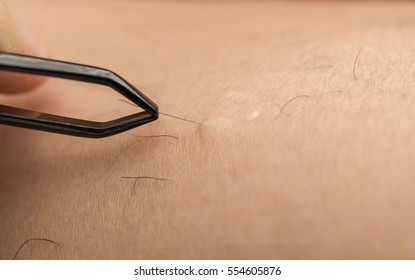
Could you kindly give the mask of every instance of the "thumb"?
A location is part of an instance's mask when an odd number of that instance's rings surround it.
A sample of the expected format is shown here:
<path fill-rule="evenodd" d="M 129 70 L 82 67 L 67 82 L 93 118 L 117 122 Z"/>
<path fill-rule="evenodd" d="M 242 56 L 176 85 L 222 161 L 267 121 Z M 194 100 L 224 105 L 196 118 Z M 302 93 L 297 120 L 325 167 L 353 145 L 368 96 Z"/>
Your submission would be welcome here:
<path fill-rule="evenodd" d="M 23 26 L 18 24 L 14 19 L 8 8 L 4 2 L 0 0 L 0 51 L 38 56 L 46 56 L 46 49 L 38 42 L 30 31 Z M 0 93 L 14 93 L 28 91 L 40 85 L 44 81 L 43 77 L 36 76 L 25 74 L 16 74 L 16 73 L 0 71 Z"/>

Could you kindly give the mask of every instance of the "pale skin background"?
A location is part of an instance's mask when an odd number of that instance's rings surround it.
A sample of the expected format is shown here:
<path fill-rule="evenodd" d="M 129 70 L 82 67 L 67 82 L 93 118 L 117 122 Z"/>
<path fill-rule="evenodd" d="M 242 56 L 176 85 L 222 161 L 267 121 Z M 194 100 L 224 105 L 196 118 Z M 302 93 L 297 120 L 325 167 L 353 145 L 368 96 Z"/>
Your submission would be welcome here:
<path fill-rule="evenodd" d="M 101 140 L 82 139 L 4 126 L 0 126 L 0 259 L 10 259 L 25 240 L 32 238 L 49 238 L 59 245 L 37 241 L 30 242 L 21 250 L 17 259 L 47 259 L 224 258 L 345 259 L 376 258 L 415 258 L 415 140 L 414 135 L 415 101 L 415 5 L 407 1 L 375 2 L 273 2 L 111 1 L 34 1 L 14 0 L 8 3 L 15 16 L 25 22 L 47 47 L 49 57 L 105 67 L 115 71 L 142 90 L 159 105 L 161 111 L 202 122 L 197 125 L 161 116 L 158 121 L 131 131 L 135 135 L 171 134 L 180 138 L 137 138 L 127 133 Z M 121 115 L 134 112 L 135 108 L 118 101 L 116 93 L 95 95 L 78 91 L 72 83 L 64 86 L 49 80 L 44 86 L 31 93 L 0 97 L 0 101 L 38 110 L 85 117 Z M 147 179 L 129 180 L 122 176 L 150 176 L 170 179 L 165 181 Z M 353 74 L 354 62 L 360 50 Z"/>

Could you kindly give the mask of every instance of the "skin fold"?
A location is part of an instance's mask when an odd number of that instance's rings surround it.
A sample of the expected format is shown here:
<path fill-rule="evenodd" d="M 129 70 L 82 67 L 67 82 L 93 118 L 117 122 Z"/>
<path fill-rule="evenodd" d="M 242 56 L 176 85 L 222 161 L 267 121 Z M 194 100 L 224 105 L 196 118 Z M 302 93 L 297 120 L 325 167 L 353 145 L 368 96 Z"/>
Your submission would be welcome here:
<path fill-rule="evenodd" d="M 49 57 L 111 69 L 136 86 L 158 104 L 162 112 L 199 122 L 195 124 L 163 116 L 156 122 L 113 137 L 102 139 L 84 139 L 4 126 L 0 126 L 0 259 L 12 259 L 21 244 L 31 238 L 47 238 L 58 243 L 35 241 L 27 243 L 18 254 L 17 259 L 381 259 L 411 259 L 415 257 L 415 224 L 413 220 L 415 191 L 414 88 L 415 83 L 414 50 L 415 4 L 405 1 L 376 2 L 250 1 L 86 1 L 16 0 L 8 4 L 16 17 L 22 19 L 48 45 Z M 121 96 L 102 88 L 52 79 L 39 88 L 23 95 L 0 95 L 0 102 L 30 109 L 92 119 L 107 119 L 136 112 L 136 108 L 120 101 Z M 140 138 L 167 134 L 177 137 Z M 152 178 L 130 179 L 135 176 Z"/>

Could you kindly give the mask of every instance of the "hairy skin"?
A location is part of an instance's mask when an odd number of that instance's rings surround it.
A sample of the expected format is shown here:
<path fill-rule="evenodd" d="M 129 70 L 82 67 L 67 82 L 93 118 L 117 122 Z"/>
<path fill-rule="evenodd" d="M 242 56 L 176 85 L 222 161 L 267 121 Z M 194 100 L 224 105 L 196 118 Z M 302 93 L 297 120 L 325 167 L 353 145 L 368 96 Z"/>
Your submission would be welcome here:
<path fill-rule="evenodd" d="M 135 135 L 172 135 L 178 137 L 138 138 L 127 133 L 101 140 L 82 139 L 2 126 L 0 130 L 0 259 L 11 259 L 21 244 L 31 238 L 51 239 L 59 244 L 31 242 L 21 249 L 17 258 L 52 259 L 218 258 L 351 259 L 415 258 L 414 185 L 415 148 L 414 49 L 415 6 L 408 2 L 247 2 L 220 2 L 58 1 L 16 1 L 9 7 L 42 37 L 50 49 L 51 57 L 109 68 L 120 74 L 141 89 L 160 106 L 161 111 L 202 123 L 198 125 L 162 116 L 158 121 L 131 131 Z M 62 87 L 51 81 L 42 88 L 24 97 L 0 97 L 0 101 L 40 110 L 91 117 L 97 114 L 110 118 L 112 113 L 125 114 L 136 109 L 118 100 L 116 93 L 107 99 L 77 91 L 72 86 Z M 125 178 L 134 176 L 162 178 L 169 180 L 136 179 Z"/>

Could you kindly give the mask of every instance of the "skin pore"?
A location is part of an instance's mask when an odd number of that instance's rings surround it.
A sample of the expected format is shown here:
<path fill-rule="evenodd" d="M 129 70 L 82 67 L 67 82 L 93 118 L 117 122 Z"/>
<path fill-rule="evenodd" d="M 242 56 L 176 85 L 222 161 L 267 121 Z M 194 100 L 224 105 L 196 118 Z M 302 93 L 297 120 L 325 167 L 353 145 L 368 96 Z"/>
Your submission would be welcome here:
<path fill-rule="evenodd" d="M 272 2 L 268 1 L 215 2 L 161 1 L 150 2 L 128 1 L 16 1 L 9 3 L 9 8 L 43 39 L 52 58 L 99 66 L 113 70 L 138 87 L 160 106 L 160 111 L 202 123 L 194 124 L 163 116 L 156 122 L 116 136 L 98 140 L 71 137 L 4 126 L 0 126 L 0 259 L 11 259 L 26 239 L 44 238 L 55 242 L 30 241 L 20 250 L 17 259 L 112 259 L 177 258 L 181 259 L 274 258 L 294 259 L 347 258 L 415 258 L 414 188 L 415 145 L 413 123 L 415 119 L 414 88 L 414 48 L 415 6 L 411 2 L 305 1 Z M 14 96 L 1 95 L 0 100 L 21 107 L 89 118 L 112 118 L 113 114 L 127 114 L 137 109 L 120 101 L 117 94 L 92 94 L 77 89 L 77 85 L 49 81 L 29 94 Z M 170 135 L 175 137 L 136 138 L 135 136 Z M 130 179 L 135 176 L 152 178 Z"/>

